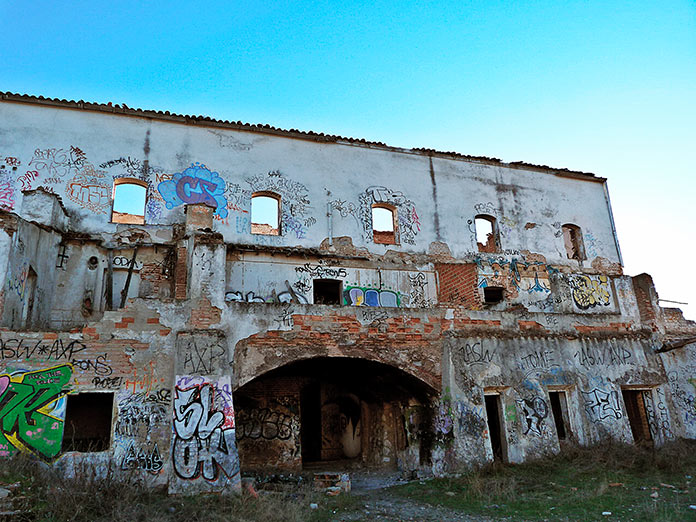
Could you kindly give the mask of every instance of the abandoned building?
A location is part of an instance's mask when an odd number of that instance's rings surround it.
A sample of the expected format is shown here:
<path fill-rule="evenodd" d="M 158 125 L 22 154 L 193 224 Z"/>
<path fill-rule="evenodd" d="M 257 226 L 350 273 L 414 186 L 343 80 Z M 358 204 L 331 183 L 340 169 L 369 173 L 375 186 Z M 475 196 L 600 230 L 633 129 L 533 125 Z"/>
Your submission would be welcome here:
<path fill-rule="evenodd" d="M 696 323 L 685 320 L 678 309 L 661 308 L 650 275 L 625 276 L 605 179 L 592 174 L 424 149 L 403 149 L 357 139 L 106 105 L 2 93 L 0 97 L 0 355 L 0 457 L 27 451 L 71 474 L 86 464 L 133 476 L 173 492 L 236 490 L 242 473 L 268 470 L 387 469 L 410 474 L 444 474 L 497 459 L 514 463 L 560 450 L 563 444 L 591 445 L 608 440 L 660 444 L 677 437 L 696 438 Z"/>

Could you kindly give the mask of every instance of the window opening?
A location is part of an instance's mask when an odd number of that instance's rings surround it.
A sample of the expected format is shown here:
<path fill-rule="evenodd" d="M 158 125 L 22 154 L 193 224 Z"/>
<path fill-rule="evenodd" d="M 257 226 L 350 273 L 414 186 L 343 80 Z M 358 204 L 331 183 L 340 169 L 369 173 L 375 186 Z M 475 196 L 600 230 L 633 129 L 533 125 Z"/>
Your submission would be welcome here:
<path fill-rule="evenodd" d="M 499 242 L 496 220 L 493 216 L 485 215 L 477 215 L 475 218 L 476 239 L 479 252 L 489 253 L 493 253 L 497 251 Z"/>
<path fill-rule="evenodd" d="M 503 301 L 504 297 L 504 288 L 495 286 L 487 286 L 483 288 L 484 294 L 484 303 L 489 304 L 495 304 Z"/>
<path fill-rule="evenodd" d="M 313 294 L 313 303 L 318 304 L 337 305 L 341 304 L 341 289 L 342 283 L 340 280 L 328 279 L 315 279 L 313 282 L 314 293 Z"/>
<path fill-rule="evenodd" d="M 648 423 L 644 402 L 643 393 L 650 393 L 643 390 L 637 390 L 623 389 L 622 393 L 626 410 L 635 443 L 651 440 L 651 436 Z"/>
<path fill-rule="evenodd" d="M 494 459 L 497 461 L 502 461 L 505 459 L 501 417 L 501 402 L 499 394 L 486 394 L 484 397 L 487 417 L 487 421 Z"/>
<path fill-rule="evenodd" d="M 260 193 L 252 195 L 251 206 L 251 233 L 265 235 L 280 235 L 279 217 L 280 201 L 280 197 L 271 193 Z"/>
<path fill-rule="evenodd" d="M 380 244 L 396 244 L 396 209 L 382 205 L 372 205 L 372 216 L 373 238 L 374 242 Z"/>
<path fill-rule="evenodd" d="M 108 450 L 110 445 L 112 416 L 114 393 L 80 393 L 73 395 L 67 395 L 67 400 L 62 448 L 64 452 L 70 451 L 85 452 L 95 452 Z"/>
<path fill-rule="evenodd" d="M 143 182 L 139 180 L 128 178 L 114 180 L 112 216 L 111 220 L 115 223 L 132 224 L 145 224 L 145 209 L 147 190 L 147 185 Z"/>
<path fill-rule="evenodd" d="M 556 429 L 559 440 L 566 440 L 570 434 L 568 413 L 567 408 L 567 401 L 565 392 L 561 391 L 549 391 L 549 399 Z"/>
<path fill-rule="evenodd" d="M 562 226 L 564 241 L 568 259 L 572 259 L 581 260 L 586 259 L 581 229 L 577 226 L 572 224 L 566 224 Z"/>

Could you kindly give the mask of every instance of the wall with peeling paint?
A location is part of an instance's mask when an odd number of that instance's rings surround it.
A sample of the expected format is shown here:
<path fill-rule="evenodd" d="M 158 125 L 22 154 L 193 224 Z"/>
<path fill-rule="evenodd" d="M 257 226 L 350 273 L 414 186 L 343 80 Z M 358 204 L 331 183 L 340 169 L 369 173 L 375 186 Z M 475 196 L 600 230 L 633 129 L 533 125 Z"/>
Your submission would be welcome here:
<path fill-rule="evenodd" d="M 623 276 L 603 180 L 589 176 L 355 143 L 308 139 L 200 123 L 193 124 L 1 101 L 0 163 L 0 458 L 27 451 L 73 474 L 90 465 L 96 474 L 116 473 L 179 493 L 239 490 L 242 472 L 275 470 L 298 471 L 339 458 L 350 468 L 388 469 L 406 474 L 444 474 L 500 458 L 513 463 L 561 450 L 566 443 L 589 445 L 611 440 L 630 443 L 642 437 L 660 445 L 676 437 L 694 437 L 694 344 L 696 325 L 659 306 L 648 276 Z M 148 184 L 145 225 L 111 223 L 113 181 L 126 177 Z M 279 236 L 250 234 L 251 194 L 273 192 L 281 197 Z M 373 238 L 371 207 L 383 203 L 396 210 L 396 244 L 382 245 Z M 476 215 L 494 216 L 499 237 L 497 252 L 479 252 L 473 223 Z M 568 222 L 580 226 L 587 259 L 568 259 L 561 227 Z M 326 280 L 335 281 L 332 305 L 315 298 L 315 289 Z M 102 422 L 84 412 L 97 403 Z"/>

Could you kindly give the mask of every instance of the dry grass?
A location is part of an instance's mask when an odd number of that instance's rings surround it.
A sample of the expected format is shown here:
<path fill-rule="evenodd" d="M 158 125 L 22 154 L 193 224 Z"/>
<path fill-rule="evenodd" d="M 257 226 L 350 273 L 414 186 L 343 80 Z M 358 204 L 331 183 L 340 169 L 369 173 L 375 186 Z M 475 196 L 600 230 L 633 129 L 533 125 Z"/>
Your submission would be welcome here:
<path fill-rule="evenodd" d="M 262 492 L 257 499 L 249 495 L 218 495 L 168 496 L 166 491 L 149 488 L 137 483 L 124 482 L 108 471 L 100 477 L 86 470 L 74 479 L 66 478 L 56 470 L 32 459 L 20 455 L 12 459 L 0 461 L 0 482 L 5 485 L 19 483 L 12 496 L 14 500 L 12 509 L 23 512 L 11 520 L 74 521 L 99 521 L 126 522 L 158 520 L 163 521 L 241 521 L 260 520 L 268 522 L 280 521 L 297 522 L 320 518 L 321 512 L 310 510 L 309 504 L 314 501 L 317 494 L 302 488 L 297 488 L 290 494 Z M 0 511 L 10 509 L 4 506 Z"/>

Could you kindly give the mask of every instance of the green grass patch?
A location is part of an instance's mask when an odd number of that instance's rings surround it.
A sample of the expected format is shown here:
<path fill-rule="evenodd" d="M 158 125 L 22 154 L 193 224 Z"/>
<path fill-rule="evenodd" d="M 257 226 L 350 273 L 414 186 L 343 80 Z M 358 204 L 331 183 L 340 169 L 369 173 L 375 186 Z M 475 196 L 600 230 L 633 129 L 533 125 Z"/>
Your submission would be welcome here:
<path fill-rule="evenodd" d="M 696 504 L 696 488 L 692 488 L 692 475 L 696 476 L 696 441 L 680 441 L 666 445 L 661 449 L 611 444 L 588 448 L 567 448 L 559 455 L 519 465 L 495 465 L 451 479 L 438 479 L 391 488 L 390 492 L 423 503 L 443 506 L 456 511 L 482 515 L 531 519 L 562 520 L 598 520 L 673 521 L 696 520 L 696 510 L 689 509 L 689 505 Z M 612 512 L 608 517 L 603 512 Z"/>

